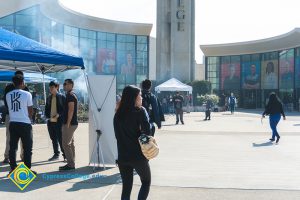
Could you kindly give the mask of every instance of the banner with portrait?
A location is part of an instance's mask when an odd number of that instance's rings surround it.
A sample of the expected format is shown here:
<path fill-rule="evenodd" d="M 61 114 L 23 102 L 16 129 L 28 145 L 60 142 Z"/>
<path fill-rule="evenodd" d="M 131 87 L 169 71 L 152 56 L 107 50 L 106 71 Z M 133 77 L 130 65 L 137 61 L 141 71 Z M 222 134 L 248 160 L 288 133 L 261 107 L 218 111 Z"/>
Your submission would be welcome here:
<path fill-rule="evenodd" d="M 300 88 L 300 57 L 296 57 L 295 62 L 295 84 L 296 88 Z"/>
<path fill-rule="evenodd" d="M 100 48 L 98 52 L 97 63 L 97 73 L 104 74 L 115 74 L 116 71 L 115 52 L 114 50 Z"/>
<path fill-rule="evenodd" d="M 262 67 L 261 74 L 261 81 L 262 89 L 278 89 L 278 61 L 276 60 L 269 60 L 267 61 L 263 61 L 261 64 L 261 69 Z"/>
<path fill-rule="evenodd" d="M 245 89 L 259 89 L 260 87 L 260 70 L 261 72 L 260 62 L 258 61 L 256 62 L 248 62 L 242 63 L 242 88 Z"/>
<path fill-rule="evenodd" d="M 134 52 L 129 51 L 127 52 L 120 52 L 119 51 L 117 60 L 118 66 L 118 81 L 119 83 L 130 84 L 135 84 L 136 80 L 135 79 L 135 74 L 136 68 L 135 61 Z"/>
<path fill-rule="evenodd" d="M 240 89 L 240 64 L 238 63 L 231 63 L 229 64 L 222 64 L 221 67 L 221 88 L 226 90 L 227 89 Z"/>
<path fill-rule="evenodd" d="M 282 89 L 293 89 L 294 87 L 294 64 L 293 57 L 286 58 L 280 57 L 279 64 L 279 70 L 280 74 L 279 83 L 279 87 Z"/>

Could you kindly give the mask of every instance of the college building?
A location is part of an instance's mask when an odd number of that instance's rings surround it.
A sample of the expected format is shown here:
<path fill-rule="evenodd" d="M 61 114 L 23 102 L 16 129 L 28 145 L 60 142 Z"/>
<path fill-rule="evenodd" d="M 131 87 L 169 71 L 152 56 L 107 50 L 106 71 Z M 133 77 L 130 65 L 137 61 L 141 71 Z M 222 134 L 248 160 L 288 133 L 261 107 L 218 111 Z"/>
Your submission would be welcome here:
<path fill-rule="evenodd" d="M 152 24 L 123 22 L 98 18 L 71 11 L 60 4 L 58 0 L 49 0 L 45 1 L 39 0 L 30 0 L 26 1 L 18 0 L 12 0 L 0 6 L 0 28 L 6 29 L 37 41 L 61 51 L 78 56 L 81 56 L 84 60 L 86 71 L 89 74 L 116 75 L 117 85 L 117 91 L 121 91 L 125 85 L 132 84 L 139 85 L 141 81 L 149 77 L 149 65 L 150 61 L 149 54 L 150 33 L 152 28 Z M 80 75 L 70 70 L 68 76 L 75 79 Z"/>
<path fill-rule="evenodd" d="M 232 91 L 238 100 L 238 106 L 244 108 L 263 108 L 268 100 L 268 97 L 271 92 L 276 92 L 286 107 L 286 109 L 293 110 L 299 110 L 300 94 L 300 29 L 296 28 L 290 32 L 275 37 L 259 40 L 244 42 L 226 44 L 208 45 L 199 45 L 205 56 L 205 78 L 212 83 L 213 92 L 219 95 L 225 94 L 227 97 Z"/>

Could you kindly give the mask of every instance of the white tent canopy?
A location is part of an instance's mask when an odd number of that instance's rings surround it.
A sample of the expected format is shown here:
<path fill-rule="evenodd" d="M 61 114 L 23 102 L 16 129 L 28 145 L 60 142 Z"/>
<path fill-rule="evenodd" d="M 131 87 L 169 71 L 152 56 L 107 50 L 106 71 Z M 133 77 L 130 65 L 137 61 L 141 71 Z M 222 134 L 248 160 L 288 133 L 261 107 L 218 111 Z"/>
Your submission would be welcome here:
<path fill-rule="evenodd" d="M 161 84 L 154 88 L 157 93 L 160 93 L 162 91 L 186 91 L 192 94 L 192 87 L 183 83 L 178 80 L 174 78 L 172 78 L 167 81 Z"/>

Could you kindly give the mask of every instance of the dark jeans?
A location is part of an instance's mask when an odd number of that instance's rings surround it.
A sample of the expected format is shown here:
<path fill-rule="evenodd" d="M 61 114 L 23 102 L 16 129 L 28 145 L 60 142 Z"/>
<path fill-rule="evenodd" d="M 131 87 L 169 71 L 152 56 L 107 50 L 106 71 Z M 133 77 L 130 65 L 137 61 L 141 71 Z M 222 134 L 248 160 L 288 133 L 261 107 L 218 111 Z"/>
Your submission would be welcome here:
<path fill-rule="evenodd" d="M 230 104 L 230 109 L 231 113 L 234 113 L 235 109 L 235 104 Z"/>
<path fill-rule="evenodd" d="M 34 123 L 35 125 L 36 117 L 38 110 L 37 108 L 33 108 L 32 121 L 33 125 Z"/>
<path fill-rule="evenodd" d="M 211 117 L 211 111 L 210 110 L 206 110 L 205 113 L 205 119 L 208 119 L 206 118 L 210 119 Z"/>
<path fill-rule="evenodd" d="M 150 128 L 151 132 L 151 136 L 154 136 L 156 130 L 155 127 L 154 123 L 151 123 L 151 130 Z"/>
<path fill-rule="evenodd" d="M 23 145 L 24 153 L 24 164 L 29 168 L 31 168 L 32 150 L 32 146 L 33 142 L 32 137 L 32 128 L 31 124 L 24 123 L 18 122 L 10 122 L 9 126 L 10 136 L 10 143 L 9 158 L 10 162 L 11 170 L 13 170 L 17 167 L 16 158 L 16 153 L 18 146 L 19 139 L 21 139 Z"/>
<path fill-rule="evenodd" d="M 180 119 L 181 123 L 185 123 L 183 121 L 183 110 L 181 109 L 176 109 L 176 125 L 179 121 L 179 117 L 180 115 Z"/>
<path fill-rule="evenodd" d="M 151 180 L 151 174 L 150 167 L 148 161 L 149 160 L 139 160 L 141 161 L 121 162 L 119 160 L 118 164 L 119 170 L 121 175 L 123 187 L 122 186 L 122 191 L 121 200 L 130 200 L 130 196 L 133 184 L 133 169 L 136 169 L 135 170 L 140 177 L 141 183 L 142 183 L 138 196 L 138 200 L 146 200 L 150 190 Z"/>
<path fill-rule="evenodd" d="M 50 138 L 52 141 L 53 149 L 54 151 L 54 155 L 59 156 L 60 152 L 58 148 L 58 144 L 59 145 L 63 155 L 64 158 L 65 156 L 62 144 L 62 125 L 61 123 L 53 122 L 48 121 L 47 126 Z"/>
<path fill-rule="evenodd" d="M 275 139 L 275 137 L 279 138 L 280 137 L 277 130 L 277 125 L 279 122 L 281 118 L 281 115 L 279 114 L 272 114 L 274 115 L 270 115 L 269 120 L 270 126 L 272 130 L 272 139 Z"/>

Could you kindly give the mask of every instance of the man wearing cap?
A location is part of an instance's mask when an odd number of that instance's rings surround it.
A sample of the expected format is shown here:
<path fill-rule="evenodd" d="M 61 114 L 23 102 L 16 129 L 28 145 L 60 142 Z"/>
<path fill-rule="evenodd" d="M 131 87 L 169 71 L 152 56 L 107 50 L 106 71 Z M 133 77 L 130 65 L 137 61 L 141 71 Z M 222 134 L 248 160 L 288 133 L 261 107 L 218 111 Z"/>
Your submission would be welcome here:
<path fill-rule="evenodd" d="M 62 129 L 63 117 L 65 100 L 65 96 L 59 93 L 58 92 L 59 86 L 57 82 L 51 81 L 49 84 L 49 88 L 50 94 L 47 99 L 46 101 L 45 112 L 45 116 L 48 118 L 47 125 L 48 130 L 50 138 L 52 141 L 53 148 L 54 154 L 48 161 L 53 161 L 59 159 L 59 155 L 60 153 L 58 145 L 59 146 L 62 153 L 64 159 L 65 161 L 65 156 L 62 144 Z"/>

